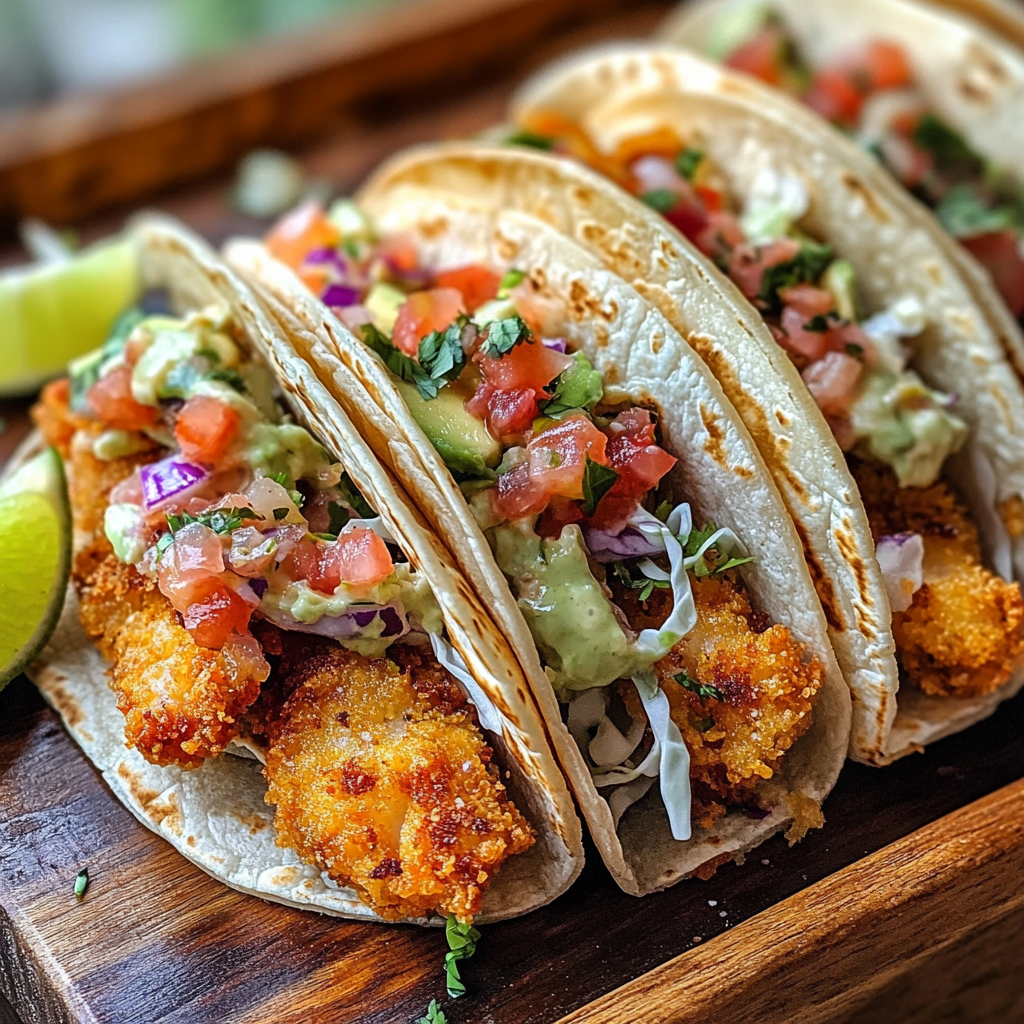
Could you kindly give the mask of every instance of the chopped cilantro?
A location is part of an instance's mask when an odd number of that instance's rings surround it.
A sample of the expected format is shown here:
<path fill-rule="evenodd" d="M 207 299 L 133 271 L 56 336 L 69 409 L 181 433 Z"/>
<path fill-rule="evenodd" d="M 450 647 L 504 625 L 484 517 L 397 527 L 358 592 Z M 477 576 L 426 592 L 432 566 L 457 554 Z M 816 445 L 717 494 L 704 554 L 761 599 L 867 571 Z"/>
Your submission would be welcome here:
<path fill-rule="evenodd" d="M 727 570 L 753 561 L 753 556 L 748 556 L 728 559 L 720 565 L 716 563 L 720 555 L 714 545 L 691 567 L 691 571 L 698 577 L 721 573 Z M 691 531 L 684 547 L 684 553 L 687 558 L 694 557 L 705 543 L 718 529 L 714 522 L 708 521 L 702 529 L 695 529 Z"/>
<path fill-rule="evenodd" d="M 588 516 L 593 514 L 599 502 L 615 483 L 619 475 L 615 469 L 601 464 L 591 459 L 588 452 L 585 458 L 585 466 L 582 485 L 583 493 L 583 513 Z"/>
<path fill-rule="evenodd" d="M 208 380 L 221 382 L 226 384 L 239 393 L 244 394 L 247 390 L 247 386 L 243 377 L 237 370 L 231 369 L 214 369 L 204 375 L 204 379 Z"/>
<path fill-rule="evenodd" d="M 944 121 L 929 112 L 919 120 L 912 133 L 912 138 L 915 143 L 934 157 L 939 167 L 943 169 L 958 168 L 969 165 L 983 166 L 983 160 L 969 145 L 963 137 Z"/>
<path fill-rule="evenodd" d="M 675 163 L 676 169 L 680 176 L 688 180 L 692 181 L 697 170 L 705 155 L 703 150 L 691 148 L 686 148 L 677 155 Z"/>
<path fill-rule="evenodd" d="M 654 589 L 670 589 L 671 583 L 667 580 L 653 580 L 645 576 L 637 565 L 620 561 L 611 563 L 612 574 L 625 586 L 640 591 L 639 600 L 646 601 L 651 595 Z"/>
<path fill-rule="evenodd" d="M 674 507 L 672 502 L 668 500 L 664 500 L 656 507 L 654 514 L 657 519 L 664 523 L 667 519 Z"/>
<path fill-rule="evenodd" d="M 555 142 L 554 138 L 526 129 L 521 129 L 511 134 L 505 138 L 505 144 L 524 146 L 547 151 L 553 148 Z"/>
<path fill-rule="evenodd" d="M 860 359 L 864 354 L 864 347 L 856 343 L 851 342 L 846 344 L 846 350 L 848 354 L 855 358 Z"/>
<path fill-rule="evenodd" d="M 73 891 L 76 898 L 80 903 L 83 900 L 89 883 L 88 872 L 88 868 L 82 868 L 77 873 Z"/>
<path fill-rule="evenodd" d="M 670 189 L 663 188 L 653 190 L 645 193 L 640 197 L 643 202 L 658 212 L 664 214 L 672 210 L 676 205 L 679 200 L 679 194 Z"/>
<path fill-rule="evenodd" d="M 447 382 L 457 379 L 465 364 L 465 355 L 462 344 L 462 332 L 469 322 L 467 317 L 461 315 L 442 332 L 433 331 L 421 339 L 418 350 L 419 367 L 426 372 L 432 380 Z M 445 386 L 440 382 L 439 387 Z"/>
<path fill-rule="evenodd" d="M 802 326 L 804 330 L 810 332 L 821 333 L 826 332 L 829 328 L 829 316 L 825 314 L 818 314 L 813 317 Z"/>
<path fill-rule="evenodd" d="M 414 360 L 399 350 L 388 337 L 371 324 L 364 324 L 361 329 L 363 339 L 367 346 L 381 358 L 389 370 L 402 380 L 415 385 L 423 398 L 429 400 L 435 398 L 441 386 Z"/>
<path fill-rule="evenodd" d="M 358 518 L 368 519 L 375 517 L 376 512 L 357 489 L 348 475 L 344 473 L 337 486 L 342 501 L 357 514 Z"/>
<path fill-rule="evenodd" d="M 573 356 L 574 364 L 562 372 L 555 380 L 552 398 L 541 406 L 541 411 L 546 417 L 553 418 L 575 409 L 591 409 L 601 400 L 603 393 L 602 374 L 594 368 L 583 352 L 576 352 Z"/>
<path fill-rule="evenodd" d="M 487 333 L 480 348 L 484 354 L 493 358 L 497 358 L 509 352 L 516 345 L 530 338 L 532 333 L 521 318 L 517 316 L 491 322 L 487 327 Z"/>
<path fill-rule="evenodd" d="M 757 298 L 767 305 L 769 311 L 776 311 L 781 305 L 778 291 L 805 282 L 816 282 L 833 260 L 833 251 L 830 246 L 805 240 L 801 242 L 800 250 L 792 259 L 764 269 L 761 285 Z"/>
<path fill-rule="evenodd" d="M 514 268 L 507 271 L 500 282 L 497 298 L 502 299 L 507 298 L 512 289 L 518 286 L 527 276 L 525 271 L 519 270 Z"/>
<path fill-rule="evenodd" d="M 165 550 L 170 546 L 174 539 L 172 533 L 168 532 L 161 535 L 156 544 L 156 548 L 158 555 L 162 555 Z"/>
<path fill-rule="evenodd" d="M 466 988 L 459 974 L 458 961 L 469 958 L 474 955 L 481 933 L 470 925 L 461 923 L 454 916 L 447 919 L 445 932 L 450 951 L 445 956 L 445 964 L 447 979 L 447 990 L 450 998 L 458 998 L 466 993 Z"/>
<path fill-rule="evenodd" d="M 936 206 L 935 213 L 946 230 L 955 237 L 962 237 L 1014 227 L 1024 227 L 1024 203 L 1015 204 L 1011 203 L 989 204 L 973 184 L 959 183 L 951 187 L 942 197 Z"/>
<path fill-rule="evenodd" d="M 339 534 L 351 517 L 347 507 L 339 502 L 329 501 L 327 505 L 329 518 L 328 531 L 335 535 Z"/>
<path fill-rule="evenodd" d="M 698 696 L 702 703 L 707 699 L 712 699 L 718 701 L 724 701 L 724 694 L 717 687 L 697 682 L 684 671 L 673 676 L 676 682 L 682 687 Z"/>
<path fill-rule="evenodd" d="M 324 532 L 311 532 L 307 535 L 318 540 L 329 542 L 337 541 L 337 535 L 332 533 Z"/>
<path fill-rule="evenodd" d="M 436 1000 L 431 1000 L 425 1015 L 417 1020 L 414 1024 L 448 1024 L 447 1019 L 444 1013 L 439 1007 Z"/>
<path fill-rule="evenodd" d="M 286 518 L 290 510 L 284 507 L 273 509 L 273 514 L 275 521 L 281 521 Z"/>
<path fill-rule="evenodd" d="M 179 516 L 168 513 L 166 519 L 171 535 L 175 534 L 186 525 L 198 523 L 209 528 L 218 534 L 227 534 L 240 527 L 244 520 L 262 520 L 264 517 L 248 507 L 233 507 L 219 509 L 205 510 L 195 515 L 183 510 Z"/>

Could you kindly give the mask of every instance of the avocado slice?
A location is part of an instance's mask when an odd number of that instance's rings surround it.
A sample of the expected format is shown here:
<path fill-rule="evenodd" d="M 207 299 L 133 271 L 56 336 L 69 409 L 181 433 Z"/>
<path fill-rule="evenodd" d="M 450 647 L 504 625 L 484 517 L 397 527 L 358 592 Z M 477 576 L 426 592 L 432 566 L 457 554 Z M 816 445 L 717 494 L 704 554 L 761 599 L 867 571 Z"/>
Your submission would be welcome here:
<path fill-rule="evenodd" d="M 855 273 L 851 264 L 845 260 L 835 260 L 828 267 L 822 276 L 821 285 L 831 293 L 836 303 L 836 309 L 840 317 L 846 321 L 857 322 L 857 310 L 855 284 Z"/>
<path fill-rule="evenodd" d="M 456 392 L 448 388 L 441 389 L 435 398 L 428 400 L 423 398 L 415 386 L 404 381 L 394 380 L 395 385 L 399 390 L 411 414 L 451 470 L 462 475 L 484 477 L 501 462 L 501 445 L 488 431 L 484 423 L 466 411 L 462 397 Z"/>

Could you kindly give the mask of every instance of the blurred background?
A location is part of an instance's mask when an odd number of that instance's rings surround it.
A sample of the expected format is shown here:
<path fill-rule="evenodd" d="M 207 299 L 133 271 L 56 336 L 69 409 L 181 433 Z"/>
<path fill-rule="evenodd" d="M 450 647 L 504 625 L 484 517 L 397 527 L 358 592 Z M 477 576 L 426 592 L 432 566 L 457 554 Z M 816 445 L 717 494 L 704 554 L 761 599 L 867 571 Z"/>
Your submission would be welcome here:
<path fill-rule="evenodd" d="M 0 113 L 74 93 L 121 85 L 183 65 L 194 59 L 226 52 L 245 43 L 309 26 L 337 14 L 400 6 L 409 0 L 0 0 Z"/>

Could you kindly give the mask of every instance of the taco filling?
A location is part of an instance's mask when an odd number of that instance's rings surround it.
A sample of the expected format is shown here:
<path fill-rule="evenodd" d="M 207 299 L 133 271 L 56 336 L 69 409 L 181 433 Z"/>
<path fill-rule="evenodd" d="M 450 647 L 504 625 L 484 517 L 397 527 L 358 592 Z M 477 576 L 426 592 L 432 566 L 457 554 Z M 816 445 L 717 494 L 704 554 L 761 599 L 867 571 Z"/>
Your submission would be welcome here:
<path fill-rule="evenodd" d="M 882 310 L 861 310 L 853 266 L 800 227 L 810 199 L 802 182 L 762 168 L 744 204 L 731 197 L 724 178 L 695 139 L 685 143 L 668 127 L 622 140 L 613 154 L 600 151 L 580 126 L 557 115 L 536 112 L 527 124 L 530 144 L 547 146 L 596 167 L 661 214 L 728 275 L 762 316 L 776 340 L 793 361 L 847 457 L 866 507 L 891 607 L 898 660 L 909 683 L 930 695 L 967 697 L 990 693 L 1008 681 L 1024 653 L 1024 605 L 1018 584 L 1004 581 L 983 564 L 978 532 L 965 503 L 944 473 L 948 457 L 964 446 L 970 430 L 956 414 L 956 397 L 930 389 L 912 368 L 913 340 L 926 326 L 919 300 L 909 296 Z"/>
<path fill-rule="evenodd" d="M 932 209 L 945 228 L 986 267 L 1007 306 L 1018 319 L 1024 317 L 1024 190 L 1020 181 L 976 152 L 960 133 L 937 115 L 915 83 L 912 65 L 902 48 L 882 36 L 839 56 L 827 65 L 813 68 L 804 60 L 782 22 L 765 8 L 756 27 L 747 22 L 740 41 L 728 45 L 721 57 L 728 66 L 785 89 L 870 149 L 903 185 Z M 730 39 L 729 24 L 719 26 L 723 39 Z M 751 12 L 739 11 L 745 21 Z"/>
<path fill-rule="evenodd" d="M 707 827 L 734 807 L 761 816 L 766 810 L 761 784 L 776 773 L 787 749 L 809 728 L 824 669 L 782 625 L 773 625 L 752 601 L 735 569 L 753 558 L 730 530 L 693 520 L 689 504 L 667 494 L 663 479 L 677 460 L 659 445 L 657 413 L 610 389 L 585 355 L 545 329 L 547 314 L 539 285 L 522 272 L 479 265 L 424 268 L 410 239 L 376 236 L 373 226 L 353 204 L 342 200 L 327 212 L 308 204 L 284 218 L 265 240 L 270 253 L 291 266 L 310 289 L 383 360 L 410 411 L 458 481 L 529 626 L 569 727 L 616 821 L 657 779 L 675 839 L 688 839 L 692 821 Z"/>
<path fill-rule="evenodd" d="M 269 370 L 246 355 L 224 311 L 213 308 L 183 318 L 127 315 L 103 349 L 74 363 L 69 377 L 48 385 L 33 413 L 47 440 L 61 451 L 69 470 L 75 536 L 73 570 L 83 628 L 108 660 L 128 743 L 155 764 L 196 768 L 240 738 L 262 750 L 280 846 L 290 847 L 388 919 L 442 912 L 469 920 L 478 910 L 488 882 L 506 859 L 534 843 L 531 828 L 509 798 L 461 681 L 475 688 L 459 657 L 445 641 L 440 610 L 427 581 L 407 563 L 381 520 L 319 443 L 283 411 Z"/>

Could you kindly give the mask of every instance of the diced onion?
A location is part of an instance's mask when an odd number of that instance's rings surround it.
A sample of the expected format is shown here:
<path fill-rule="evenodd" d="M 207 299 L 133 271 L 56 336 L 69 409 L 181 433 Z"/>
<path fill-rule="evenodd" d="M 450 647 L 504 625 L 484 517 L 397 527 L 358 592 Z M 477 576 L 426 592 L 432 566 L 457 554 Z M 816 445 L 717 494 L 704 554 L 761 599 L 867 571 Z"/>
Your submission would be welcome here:
<path fill-rule="evenodd" d="M 205 468 L 186 461 L 179 456 L 172 455 L 158 462 L 142 466 L 140 472 L 143 501 L 146 508 L 151 509 L 161 506 L 173 498 L 179 498 L 196 489 L 209 478 L 209 473 Z"/>

